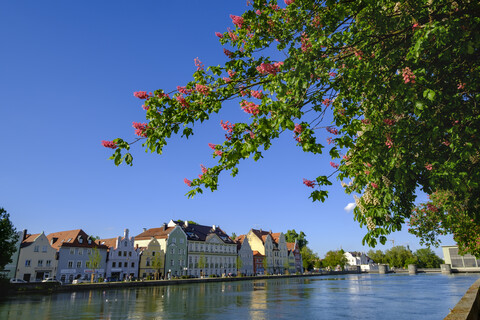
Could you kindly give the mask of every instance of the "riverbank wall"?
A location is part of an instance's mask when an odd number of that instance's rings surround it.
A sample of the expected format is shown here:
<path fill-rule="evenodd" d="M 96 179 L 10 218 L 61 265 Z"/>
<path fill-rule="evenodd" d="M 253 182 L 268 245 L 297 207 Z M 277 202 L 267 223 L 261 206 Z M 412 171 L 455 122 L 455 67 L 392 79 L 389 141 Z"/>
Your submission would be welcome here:
<path fill-rule="evenodd" d="M 467 291 L 466 293 L 444 319 L 445 320 L 476 320 L 480 319 L 480 279 L 478 279 Z"/>
<path fill-rule="evenodd" d="M 194 278 L 184 279 L 162 280 L 134 281 L 97 283 L 86 283 L 62 285 L 58 283 L 44 283 L 40 282 L 30 283 L 6 284 L 0 288 L 0 294 L 5 295 L 29 294 L 33 293 L 46 294 L 62 292 L 69 292 L 89 290 L 104 290 L 141 287 L 162 286 L 202 283 L 223 282 L 277 279 L 286 278 L 298 278 L 316 276 L 338 275 L 347 274 L 361 274 L 357 271 L 325 271 L 321 272 L 308 273 L 297 275 L 270 275 L 247 277 L 230 277 L 208 278 Z"/>

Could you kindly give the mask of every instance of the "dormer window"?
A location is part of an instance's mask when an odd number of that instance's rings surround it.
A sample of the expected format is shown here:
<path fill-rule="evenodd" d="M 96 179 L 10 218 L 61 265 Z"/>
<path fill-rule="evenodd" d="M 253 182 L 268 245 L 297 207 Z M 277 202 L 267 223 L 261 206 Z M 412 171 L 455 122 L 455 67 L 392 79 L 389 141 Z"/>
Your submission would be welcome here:
<path fill-rule="evenodd" d="M 88 244 L 91 244 L 92 241 L 90 237 L 88 240 Z"/>
<path fill-rule="evenodd" d="M 83 238 L 81 236 L 77 236 L 79 237 L 77 238 L 79 243 L 83 243 Z"/>
<path fill-rule="evenodd" d="M 70 238 L 66 241 L 69 242 L 73 239 L 71 238 Z"/>

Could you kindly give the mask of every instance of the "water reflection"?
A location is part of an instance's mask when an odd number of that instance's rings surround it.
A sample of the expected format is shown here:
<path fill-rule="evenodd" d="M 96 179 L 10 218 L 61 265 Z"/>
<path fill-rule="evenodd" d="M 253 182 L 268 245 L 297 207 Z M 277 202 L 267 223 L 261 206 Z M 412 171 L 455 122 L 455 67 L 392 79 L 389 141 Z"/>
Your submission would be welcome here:
<path fill-rule="evenodd" d="M 195 284 L 118 290 L 88 291 L 47 295 L 25 295 L 8 298 L 0 301 L 0 319 L 189 319 L 211 319 L 227 317 L 237 319 L 289 319 L 293 318 L 312 319 L 324 318 L 331 319 L 351 318 L 356 319 L 383 319 L 387 315 L 394 315 L 398 319 L 409 319 L 413 318 L 432 319 L 443 318 L 476 279 L 479 275 L 460 275 L 450 276 L 436 274 L 411 276 L 405 275 L 354 275 L 302 278 L 279 279 L 215 283 L 199 283 Z"/>

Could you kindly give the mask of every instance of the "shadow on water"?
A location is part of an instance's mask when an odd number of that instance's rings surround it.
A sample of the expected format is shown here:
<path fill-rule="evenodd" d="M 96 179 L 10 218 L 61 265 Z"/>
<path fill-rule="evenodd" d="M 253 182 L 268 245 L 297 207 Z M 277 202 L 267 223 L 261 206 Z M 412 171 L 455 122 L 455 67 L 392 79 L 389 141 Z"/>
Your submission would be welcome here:
<path fill-rule="evenodd" d="M 458 275 L 422 274 L 417 276 L 399 275 L 348 275 L 302 278 L 275 279 L 232 282 L 202 283 L 154 287 L 131 288 L 122 290 L 84 291 L 46 295 L 20 295 L 0 300 L 0 319 L 176 319 L 214 319 L 226 317 L 236 319 L 288 319 L 292 318 L 313 319 L 383 319 L 387 317 L 398 319 L 442 319 L 480 275 Z"/>

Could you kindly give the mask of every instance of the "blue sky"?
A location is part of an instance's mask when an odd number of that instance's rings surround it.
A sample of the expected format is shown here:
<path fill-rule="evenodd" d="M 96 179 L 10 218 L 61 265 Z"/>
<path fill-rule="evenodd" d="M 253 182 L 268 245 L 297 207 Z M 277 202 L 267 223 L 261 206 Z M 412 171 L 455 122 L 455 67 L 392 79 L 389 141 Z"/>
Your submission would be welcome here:
<path fill-rule="evenodd" d="M 205 193 L 190 200 L 184 195 L 189 189 L 183 182 L 184 177 L 191 179 L 200 174 L 200 163 L 209 166 L 215 164 L 208 143 L 221 143 L 224 135 L 218 122 L 244 116 L 237 103 L 227 104 L 222 112 L 203 125 L 196 127 L 196 134 L 188 140 L 172 139 L 161 156 L 145 153 L 140 145 L 134 147 L 134 167 L 116 166 L 108 158 L 111 152 L 99 143 L 119 137 L 134 140 L 132 121 L 144 122 L 142 102 L 133 96 L 133 91 L 153 91 L 160 88 L 169 91 L 187 83 L 195 69 L 194 58 L 198 57 L 206 66 L 222 64 L 225 60 L 223 49 L 214 33 L 233 28 L 229 14 L 241 15 L 246 8 L 246 0 L 216 1 L 52 1 L 4 1 L 0 3 L 0 36 L 2 43 L 0 54 L 0 203 L 10 214 L 17 229 L 46 233 L 81 228 L 88 233 L 105 238 L 120 236 L 127 227 L 134 236 L 145 228 L 157 227 L 171 219 L 193 220 L 201 224 L 218 225 L 228 233 L 242 234 L 255 227 L 284 233 L 289 229 L 305 232 L 311 248 L 322 256 L 330 249 L 369 250 L 360 244 L 365 232 L 344 208 L 354 199 L 344 193 L 338 181 L 331 187 L 329 197 L 325 203 L 312 203 L 308 196 L 311 190 L 302 184 L 302 178 L 311 178 L 331 172 L 328 156 L 315 156 L 304 153 L 297 147 L 290 133 L 280 138 L 259 162 L 248 161 L 241 164 L 239 175 L 233 178 L 226 174 L 220 178 L 218 191 Z M 409 245 L 413 250 L 421 248 L 416 238 L 403 231 L 389 236 L 398 245 Z M 443 244 L 453 244 L 452 237 L 446 237 Z M 392 241 L 379 248 L 383 250 L 391 248 Z"/>

